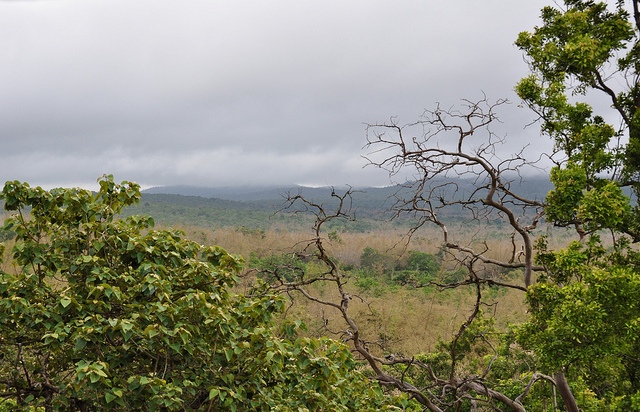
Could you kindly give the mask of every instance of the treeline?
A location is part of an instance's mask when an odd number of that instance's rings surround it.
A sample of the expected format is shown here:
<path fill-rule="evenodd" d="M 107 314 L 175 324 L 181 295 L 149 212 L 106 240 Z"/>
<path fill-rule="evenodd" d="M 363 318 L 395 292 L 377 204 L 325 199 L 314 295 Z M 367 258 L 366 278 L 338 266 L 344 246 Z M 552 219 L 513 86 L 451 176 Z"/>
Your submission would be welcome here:
<path fill-rule="evenodd" d="M 123 216 L 142 214 L 153 216 L 158 224 L 194 226 L 211 229 L 230 227 L 243 227 L 253 230 L 265 230 L 271 228 L 280 228 L 294 230 L 303 230 L 309 227 L 309 217 L 299 213 L 298 204 L 288 208 L 286 197 L 300 195 L 311 201 L 317 203 L 328 209 L 335 208 L 337 200 L 332 194 L 343 194 L 348 188 L 325 187 L 320 188 L 302 187 L 278 188 L 205 188 L 185 186 L 152 187 L 142 192 L 142 199 L 140 203 L 129 208 L 123 212 Z M 411 182 L 406 184 L 379 188 L 369 188 L 351 189 L 350 212 L 356 219 L 331 223 L 334 230 L 356 232 L 362 233 L 383 228 L 391 219 L 396 227 L 408 227 L 415 221 L 409 216 L 395 217 L 390 210 L 396 200 L 403 197 L 412 187 Z M 532 197 L 542 199 L 550 189 L 550 183 L 546 176 L 522 179 L 514 177 L 512 185 L 517 186 L 526 185 L 526 191 Z M 458 197 L 466 196 L 475 189 L 473 180 L 457 179 L 455 185 Z M 465 213 L 459 208 L 451 208 L 445 212 L 453 218 L 464 219 Z M 492 224 L 501 225 L 503 221 L 496 219 Z"/>

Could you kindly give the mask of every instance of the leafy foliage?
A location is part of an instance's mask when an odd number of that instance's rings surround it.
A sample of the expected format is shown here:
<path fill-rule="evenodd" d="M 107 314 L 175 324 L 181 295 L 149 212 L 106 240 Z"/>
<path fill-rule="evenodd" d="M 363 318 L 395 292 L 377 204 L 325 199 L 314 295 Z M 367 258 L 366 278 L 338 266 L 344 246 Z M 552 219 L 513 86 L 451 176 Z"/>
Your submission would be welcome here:
<path fill-rule="evenodd" d="M 516 89 L 522 100 L 541 117 L 542 131 L 554 139 L 559 155 L 551 174 L 551 180 L 555 187 L 546 198 L 547 219 L 559 226 L 573 226 L 580 239 L 559 250 L 549 250 L 544 241 L 540 242 L 538 260 L 546 271 L 526 293 L 532 319 L 518 329 L 518 342 L 538 355 L 541 368 L 548 372 L 567 376 L 574 392 L 584 394 L 590 391 L 592 402 L 575 397 L 583 410 L 636 410 L 640 387 L 637 332 L 634 328 L 640 315 L 640 273 L 636 247 L 631 243 L 639 240 L 640 212 L 636 201 L 640 192 L 640 84 L 637 77 L 640 72 L 638 0 L 630 1 L 635 15 L 630 15 L 622 0 L 610 5 L 605 2 L 566 0 L 564 10 L 546 6 L 542 12 L 542 25 L 531 32 L 521 33 L 516 43 L 529 58 L 531 74 L 520 82 Z M 598 115 L 586 100 L 594 95 L 590 92 L 601 93 L 610 100 L 613 110 Z M 562 395 L 568 410 L 577 410 L 575 399 L 565 390 Z M 630 197 L 624 187 L 629 187 L 636 198 Z M 609 239 L 601 239 L 602 233 L 610 233 Z"/>
<path fill-rule="evenodd" d="M 345 345 L 331 340 L 296 337 L 297 324 L 286 324 L 279 332 L 274 329 L 273 316 L 283 310 L 283 299 L 265 292 L 248 297 L 230 292 L 243 261 L 216 246 L 203 246 L 184 238 L 178 231 L 152 230 L 153 219 L 134 215 L 120 221 L 114 218 L 123 208 L 140 200 L 139 185 L 127 182 L 116 184 L 110 175 L 101 179 L 99 193 L 78 189 L 55 189 L 47 191 L 18 182 L 7 182 L 1 194 L 7 210 L 14 212 L 4 226 L 17 234 L 12 253 L 16 273 L 0 273 L 0 400 L 9 400 L 23 411 L 35 405 L 54 410 L 381 410 L 386 401 L 379 389 L 356 371 L 356 363 Z"/>
<path fill-rule="evenodd" d="M 400 259 L 387 253 L 381 252 L 371 247 L 365 247 L 360 258 L 360 265 L 363 270 L 366 277 L 374 277 L 380 279 L 386 279 L 389 284 L 410 285 L 414 286 L 423 285 L 434 280 L 441 267 L 439 260 L 436 256 L 428 253 L 412 250 L 408 252 L 406 258 Z"/>
<path fill-rule="evenodd" d="M 306 270 L 304 262 L 294 253 L 286 253 L 278 255 L 271 255 L 260 258 L 254 253 L 250 258 L 249 264 L 258 271 L 258 276 L 268 282 L 280 280 L 290 282 L 302 279 Z"/>
<path fill-rule="evenodd" d="M 554 370 L 566 369 L 571 377 L 584 384 L 600 397 L 606 398 L 609 406 L 625 399 L 628 403 L 640 388 L 637 372 L 640 361 L 637 356 L 640 341 L 635 326 L 640 318 L 640 275 L 635 264 L 612 264 L 611 257 L 600 246 L 599 241 L 593 239 L 586 245 L 575 242 L 567 249 L 553 252 L 545 251 L 539 257 L 547 266 L 550 275 L 542 277 L 538 283 L 529 288 L 527 299 L 531 313 L 531 320 L 518 328 L 518 341 L 524 347 L 535 351 L 544 370 Z"/>
<path fill-rule="evenodd" d="M 391 255 L 379 251 L 371 247 L 365 247 L 360 258 L 360 264 L 362 268 L 379 275 L 384 273 L 393 269 L 396 263 L 396 259 Z"/>

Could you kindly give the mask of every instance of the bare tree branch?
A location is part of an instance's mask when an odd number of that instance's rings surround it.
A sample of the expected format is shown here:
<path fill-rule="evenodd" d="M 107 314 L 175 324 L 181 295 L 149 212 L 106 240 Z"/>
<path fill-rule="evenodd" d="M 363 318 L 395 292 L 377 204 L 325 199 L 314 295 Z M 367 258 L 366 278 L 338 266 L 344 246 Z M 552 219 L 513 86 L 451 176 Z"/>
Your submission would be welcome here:
<path fill-rule="evenodd" d="M 413 176 L 412 180 L 401 185 L 402 189 L 397 192 L 394 207 L 397 215 L 409 213 L 416 217 L 415 229 L 431 222 L 441 228 L 445 247 L 477 257 L 481 257 L 471 249 L 450 240 L 444 216 L 446 211 L 467 212 L 473 221 L 486 221 L 492 216 L 507 222 L 519 236 L 523 246 L 523 263 L 505 262 L 484 258 L 484 262 L 506 268 L 523 268 L 525 288 L 530 285 L 532 272 L 543 269 L 533 265 L 533 238 L 531 233 L 537 226 L 544 214 L 544 205 L 541 200 L 528 198 L 512 189 L 513 179 L 521 179 L 521 170 L 535 167 L 536 161 L 527 161 L 521 151 L 506 159 L 498 159 L 496 147 L 504 141 L 494 134 L 489 127 L 494 122 L 498 121 L 495 111 L 507 102 L 502 99 L 492 104 L 485 98 L 477 102 L 463 101 L 464 111 L 449 109 L 444 111 L 439 104 L 434 111 L 427 110 L 420 121 L 401 127 L 396 123 L 368 125 L 366 147 L 370 150 L 369 165 L 387 170 L 390 176 L 397 176 L 404 172 Z M 417 126 L 423 131 L 420 136 L 406 137 L 404 132 L 414 130 Z M 462 188 L 463 184 L 472 188 Z"/>
<path fill-rule="evenodd" d="M 415 356 L 407 357 L 400 354 L 379 354 L 383 344 L 366 338 L 351 313 L 352 304 L 366 303 L 348 290 L 348 275 L 344 273 L 326 249 L 322 228 L 333 220 L 353 220 L 352 196 L 355 192 L 350 188 L 341 194 L 332 189 L 330 206 L 309 199 L 300 194 L 288 194 L 285 209 L 293 213 L 309 213 L 315 217 L 312 237 L 305 242 L 303 256 L 312 258 L 324 269 L 319 273 L 278 272 L 278 268 L 266 272 L 272 281 L 271 289 L 285 293 L 296 291 L 306 299 L 338 313 L 345 326 L 330 328 L 323 311 L 324 331 L 339 336 L 351 345 L 355 355 L 368 365 L 376 380 L 383 386 L 406 393 L 429 411 L 455 410 L 464 402 L 469 402 L 473 410 L 509 408 L 516 411 L 525 411 L 522 401 L 535 383 L 542 379 L 553 379 L 535 374 L 517 398 L 512 398 L 493 388 L 486 380 L 499 353 L 484 332 L 477 332 L 473 325 L 481 318 L 485 286 L 499 286 L 525 292 L 531 281 L 531 274 L 544 268 L 533 264 L 533 233 L 543 216 L 544 203 L 517 192 L 524 169 L 536 167 L 536 161 L 527 161 L 521 151 L 505 159 L 499 159 L 497 147 L 504 141 L 490 130 L 490 125 L 498 120 L 495 111 L 507 101 L 489 103 L 486 98 L 477 102 L 463 101 L 462 110 L 452 108 L 445 110 L 439 105 L 432 111 L 425 111 L 422 120 L 402 127 L 393 117 L 388 124 L 369 125 L 367 131 L 368 160 L 371 166 L 383 168 L 394 178 L 410 172 L 413 178 L 400 184 L 392 199 L 394 216 L 408 215 L 415 220 L 408 234 L 410 238 L 421 226 L 433 224 L 442 232 L 442 246 L 457 267 L 466 268 L 466 278 L 452 282 L 430 282 L 416 287 L 431 285 L 443 289 L 472 286 L 475 300 L 463 322 L 446 345 L 448 355 L 447 372 L 435 371 L 431 364 Z M 467 221 L 483 224 L 498 219 L 508 224 L 512 231 L 512 252 L 505 261 L 489 255 L 491 251 L 486 243 L 479 245 L 454 239 L 448 229 L 463 217 Z M 492 355 L 478 375 L 464 376 L 463 361 L 470 342 L 487 348 Z M 523 286 L 489 274 L 516 268 L 524 273 Z M 332 285 L 339 296 L 335 299 L 316 295 L 310 286 L 318 282 Z M 417 373 L 427 382 L 421 387 L 413 383 Z M 408 135 L 415 129 L 420 131 L 419 135 Z M 297 273 L 288 278 L 280 273 Z"/>

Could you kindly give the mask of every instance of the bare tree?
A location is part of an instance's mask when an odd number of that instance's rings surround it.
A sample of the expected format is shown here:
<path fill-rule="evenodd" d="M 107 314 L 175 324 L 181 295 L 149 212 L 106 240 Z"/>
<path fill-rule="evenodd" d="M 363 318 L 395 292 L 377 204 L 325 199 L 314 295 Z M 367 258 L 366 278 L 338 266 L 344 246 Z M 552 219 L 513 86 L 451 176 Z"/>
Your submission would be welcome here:
<path fill-rule="evenodd" d="M 525 292 L 534 271 L 543 269 L 533 264 L 533 232 L 543 215 L 543 202 L 516 193 L 514 181 L 521 178 L 524 167 L 535 167 L 535 162 L 527 161 L 521 152 L 501 161 L 496 149 L 503 141 L 488 128 L 496 120 L 495 111 L 504 101 L 491 104 L 484 99 L 476 103 L 464 101 L 464 111 L 444 110 L 439 106 L 433 111 L 427 111 L 419 122 L 400 127 L 394 120 L 387 124 L 367 125 L 367 146 L 370 150 L 369 164 L 387 170 L 392 177 L 400 176 L 409 169 L 412 178 L 401 184 L 394 197 L 393 209 L 397 217 L 408 213 L 414 220 L 409 237 L 424 225 L 433 224 L 441 229 L 443 246 L 451 259 L 466 270 L 466 278 L 451 283 L 430 282 L 439 288 L 473 287 L 475 300 L 468 314 L 447 346 L 450 362 L 445 373 L 435 371 L 433 365 L 417 357 L 384 353 L 381 343 L 364 336 L 349 309 L 354 302 L 366 304 L 365 300 L 348 289 L 348 277 L 326 250 L 323 226 L 334 219 L 352 219 L 351 200 L 354 192 L 350 189 L 341 194 L 333 191 L 331 208 L 297 194 L 287 196 L 287 208 L 295 213 L 307 212 L 315 216 L 313 235 L 304 248 L 306 254 L 319 262 L 325 269 L 322 273 L 288 278 L 271 273 L 271 287 L 284 293 L 300 292 L 306 299 L 337 311 L 344 322 L 342 330 L 329 329 L 325 322 L 325 330 L 352 344 L 354 353 L 369 366 L 380 385 L 406 393 L 430 411 L 455 410 L 463 400 L 469 402 L 474 410 L 479 407 L 501 410 L 500 404 L 516 411 L 525 411 L 522 401 L 536 382 L 543 380 L 555 383 L 555 378 L 534 372 L 520 395 L 512 397 L 490 387 L 486 379 L 498 354 L 490 339 L 480 331 L 470 332 L 484 305 L 483 292 L 486 286 L 501 286 Z M 513 246 L 510 258 L 504 261 L 488 256 L 489 248 L 485 243 L 479 248 L 471 244 L 463 244 L 448 232 L 446 217 L 452 209 L 456 215 L 450 219 L 460 219 L 460 213 L 465 213 L 467 219 L 481 223 L 497 218 L 507 222 L 513 231 L 511 239 Z M 470 339 L 483 345 L 493 355 L 481 374 L 468 375 L 459 365 L 465 342 Z M 486 276 L 486 267 L 523 270 L 523 281 L 517 284 L 498 277 Z M 331 282 L 339 293 L 340 299 L 335 301 L 314 294 L 311 285 L 318 282 Z M 407 130 L 421 130 L 420 136 L 407 136 Z M 422 376 L 419 386 L 409 376 Z M 515 247 L 516 236 L 522 244 L 521 250 Z"/>
<path fill-rule="evenodd" d="M 499 159 L 497 149 L 505 140 L 491 131 L 490 125 L 498 120 L 495 112 L 498 107 L 505 104 L 504 99 L 490 104 L 486 98 L 477 102 L 464 100 L 464 111 L 453 109 L 445 110 L 438 104 L 435 110 L 426 110 L 420 121 L 402 126 L 398 125 L 393 118 L 390 123 L 367 125 L 367 147 L 370 151 L 369 164 L 388 171 L 391 177 L 408 173 L 411 177 L 409 181 L 401 183 L 393 207 L 397 215 L 412 214 L 415 218 L 414 231 L 425 224 L 434 224 L 441 228 L 444 244 L 450 252 L 457 252 L 484 263 L 504 268 L 524 269 L 524 287 L 530 286 L 532 271 L 542 269 L 535 267 L 533 261 L 533 232 L 543 215 L 543 202 L 538 199 L 530 199 L 512 189 L 516 180 L 521 180 L 523 169 L 533 169 L 539 160 L 530 161 L 523 156 L 523 149 L 505 159 Z M 513 250 L 511 260 L 499 261 L 486 256 L 487 250 L 475 250 L 452 239 L 442 212 L 456 208 L 467 211 L 466 219 L 484 223 L 493 217 L 507 222 L 522 242 L 522 251 Z M 422 133 L 418 136 L 407 136 L 407 130 L 413 133 L 417 128 Z M 510 287 L 523 288 L 518 286 L 502 284 Z M 517 259 L 522 254 L 522 263 Z M 468 183 L 464 189 L 461 183 Z"/>

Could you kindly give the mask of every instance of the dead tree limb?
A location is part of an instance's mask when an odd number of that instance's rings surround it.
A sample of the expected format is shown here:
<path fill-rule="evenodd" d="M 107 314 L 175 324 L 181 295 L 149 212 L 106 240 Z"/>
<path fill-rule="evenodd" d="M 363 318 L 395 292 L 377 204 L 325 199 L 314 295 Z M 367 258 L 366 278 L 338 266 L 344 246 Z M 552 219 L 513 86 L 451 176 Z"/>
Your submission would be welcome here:
<path fill-rule="evenodd" d="M 524 157 L 524 149 L 503 159 L 498 156 L 498 148 L 505 140 L 492 132 L 490 126 L 498 120 L 496 110 L 507 102 L 502 99 L 492 104 L 485 98 L 477 102 L 463 101 L 463 109 L 444 109 L 438 104 L 435 110 L 426 110 L 419 121 L 399 127 L 395 119 L 389 123 L 368 125 L 366 147 L 369 151 L 367 158 L 369 165 L 386 170 L 393 179 L 399 176 L 412 176 L 409 180 L 400 183 L 400 188 L 396 194 L 394 208 L 397 216 L 409 214 L 415 218 L 415 229 L 432 223 L 442 229 L 443 242 L 448 249 L 479 257 L 472 249 L 451 240 L 446 219 L 447 212 L 465 215 L 468 220 L 482 222 L 498 219 L 508 224 L 517 234 L 522 245 L 523 262 L 509 261 L 501 262 L 483 257 L 484 262 L 506 268 L 522 268 L 524 272 L 523 281 L 526 289 L 531 283 L 532 272 L 543 269 L 534 265 L 533 234 L 545 212 L 542 199 L 531 199 L 516 190 L 520 185 L 513 184 L 523 179 L 523 171 L 536 169 L 537 160 L 529 160 Z M 419 135 L 411 134 L 418 130 Z"/>

